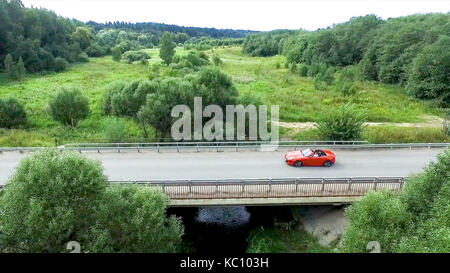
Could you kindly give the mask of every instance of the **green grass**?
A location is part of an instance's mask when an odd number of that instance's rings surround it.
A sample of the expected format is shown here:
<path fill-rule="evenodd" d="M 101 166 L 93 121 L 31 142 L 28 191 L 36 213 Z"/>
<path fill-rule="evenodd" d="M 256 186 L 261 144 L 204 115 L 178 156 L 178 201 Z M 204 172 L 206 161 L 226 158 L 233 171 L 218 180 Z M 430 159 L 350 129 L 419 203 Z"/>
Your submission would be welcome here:
<path fill-rule="evenodd" d="M 371 127 L 367 127 L 363 132 L 363 138 L 371 143 L 419 143 L 446 142 L 450 142 L 450 137 L 445 135 L 444 130 L 437 128 L 420 128 L 406 127 L 384 126 L 373 126 Z"/>
<path fill-rule="evenodd" d="M 130 65 L 123 63 L 114 62 L 111 56 L 99 58 L 91 58 L 89 63 L 72 64 L 66 71 L 59 73 L 52 73 L 45 75 L 30 75 L 21 81 L 9 81 L 3 76 L 0 80 L 0 98 L 11 96 L 15 97 L 24 104 L 28 115 L 29 123 L 23 130 L 4 130 L 0 135 L 0 146 L 47 146 L 53 144 L 56 137 L 60 143 L 97 140 L 103 138 L 102 129 L 109 118 L 102 113 L 102 95 L 107 84 L 120 79 L 127 80 L 146 78 L 148 74 L 148 67 L 140 65 Z M 81 121 L 77 128 L 68 128 L 52 120 L 47 111 L 49 99 L 54 96 L 61 86 L 78 85 L 90 101 L 91 115 L 85 120 Z M 140 138 L 140 132 L 135 122 L 129 119 L 129 138 Z"/>
<path fill-rule="evenodd" d="M 248 239 L 249 245 L 246 253 L 321 253 L 332 252 L 332 249 L 327 247 L 321 246 L 316 238 L 309 234 L 305 231 L 294 227 L 288 230 L 276 226 L 274 227 L 265 229 L 261 228 L 257 228 L 251 231 Z"/>
<path fill-rule="evenodd" d="M 0 73 L 0 98 L 11 96 L 15 97 L 24 104 L 28 115 L 29 124 L 22 129 L 0 131 L 0 146 L 49 146 L 74 142 L 84 142 L 105 141 L 104 129 L 110 118 L 102 114 L 102 95 L 107 84 L 117 80 L 130 80 L 150 77 L 152 64 L 161 62 L 158 48 L 144 50 L 151 56 L 148 66 L 137 64 L 127 64 L 123 62 L 114 62 L 111 56 L 90 59 L 90 62 L 70 65 L 65 72 L 29 75 L 21 81 L 10 81 L 5 74 Z M 241 95 L 250 94 L 259 98 L 267 104 L 280 104 L 280 121 L 316 121 L 322 117 L 325 109 L 343 104 L 349 101 L 355 103 L 361 110 L 367 113 L 368 121 L 401 122 L 420 122 L 424 115 L 442 115 L 441 111 L 406 95 L 401 87 L 365 82 L 356 82 L 361 91 L 357 95 L 344 98 L 331 87 L 322 91 L 315 90 L 312 78 L 301 77 L 288 71 L 285 67 L 286 60 L 284 56 L 263 57 L 250 57 L 242 53 L 240 47 L 228 47 L 226 48 L 216 48 L 206 51 L 208 55 L 216 54 L 223 60 L 222 69 L 233 78 L 234 83 Z M 91 115 L 85 120 L 81 121 L 77 128 L 68 128 L 59 124 L 51 119 L 47 111 L 49 101 L 61 86 L 74 85 L 80 87 L 90 101 Z M 128 127 L 127 139 L 142 139 L 140 128 L 134 120 L 127 118 L 119 118 L 124 119 Z M 189 52 L 182 48 L 176 48 L 176 54 L 185 54 Z M 282 136 L 287 136 L 288 130 L 282 130 Z M 315 134 L 305 133 L 310 138 Z"/>
<path fill-rule="evenodd" d="M 313 78 L 303 77 L 292 73 L 283 65 L 286 61 L 285 57 L 279 55 L 271 57 L 250 57 L 242 53 L 240 47 L 217 48 L 213 51 L 225 62 L 222 66 L 224 70 L 233 77 L 236 86 L 241 94 L 250 93 L 259 97 L 267 104 L 280 104 L 280 121 L 316 121 L 322 118 L 324 110 L 331 107 L 335 107 L 348 102 L 355 103 L 359 109 L 367 113 L 367 121 L 376 122 L 420 122 L 424 114 L 438 115 L 443 116 L 443 112 L 407 95 L 404 89 L 398 86 L 367 82 L 355 82 L 360 90 L 355 96 L 344 97 L 331 86 L 324 90 L 319 91 L 314 88 Z M 213 54 L 210 49 L 207 54 Z M 277 69 L 277 63 L 282 64 Z"/>
<path fill-rule="evenodd" d="M 391 125 L 385 126 L 366 126 L 363 130 L 361 140 L 365 140 L 371 143 L 425 143 L 446 142 L 450 142 L 450 136 L 446 136 L 443 130 L 439 128 L 428 128 L 406 127 L 402 127 Z M 289 129 L 285 129 L 285 135 L 288 135 L 291 139 L 303 141 L 316 140 L 323 140 L 319 134 L 317 129 L 302 130 L 295 132 Z"/>

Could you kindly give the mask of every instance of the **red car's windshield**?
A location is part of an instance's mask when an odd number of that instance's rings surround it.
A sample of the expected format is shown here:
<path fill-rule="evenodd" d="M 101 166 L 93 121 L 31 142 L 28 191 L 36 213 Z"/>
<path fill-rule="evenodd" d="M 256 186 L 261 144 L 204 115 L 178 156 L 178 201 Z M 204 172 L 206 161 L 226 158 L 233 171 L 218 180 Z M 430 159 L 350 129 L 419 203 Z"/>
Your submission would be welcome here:
<path fill-rule="evenodd" d="M 301 153 L 306 157 L 310 156 L 314 153 L 313 152 L 309 147 L 308 149 L 302 150 Z"/>

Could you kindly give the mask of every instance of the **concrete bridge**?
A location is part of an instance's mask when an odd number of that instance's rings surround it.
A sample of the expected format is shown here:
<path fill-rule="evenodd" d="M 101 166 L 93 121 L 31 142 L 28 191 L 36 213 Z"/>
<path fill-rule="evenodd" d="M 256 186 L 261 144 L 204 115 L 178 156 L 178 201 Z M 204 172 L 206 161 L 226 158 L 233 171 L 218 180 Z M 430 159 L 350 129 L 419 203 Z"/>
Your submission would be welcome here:
<path fill-rule="evenodd" d="M 241 205 L 252 206 L 275 205 L 292 205 L 347 204 L 358 200 L 370 191 L 391 190 L 397 193 L 401 191 L 404 183 L 404 177 L 350 177 L 348 178 L 288 178 L 266 179 L 189 180 L 132 181 L 110 181 L 110 185 L 127 184 L 136 184 L 161 189 L 170 199 L 169 205 L 173 207 Z M 7 185 L 0 185 L 1 192 Z"/>
<path fill-rule="evenodd" d="M 191 206 L 245 205 L 249 206 L 276 205 L 302 205 L 325 204 L 347 204 L 358 200 L 370 191 L 384 190 L 401 191 L 404 181 L 404 177 L 351 177 L 347 178 L 293 178 L 259 179 L 195 180 L 134 181 L 127 182 L 119 181 L 110 181 L 111 184 L 138 184 L 143 186 L 158 187 L 170 198 L 170 206 L 184 207 Z"/>

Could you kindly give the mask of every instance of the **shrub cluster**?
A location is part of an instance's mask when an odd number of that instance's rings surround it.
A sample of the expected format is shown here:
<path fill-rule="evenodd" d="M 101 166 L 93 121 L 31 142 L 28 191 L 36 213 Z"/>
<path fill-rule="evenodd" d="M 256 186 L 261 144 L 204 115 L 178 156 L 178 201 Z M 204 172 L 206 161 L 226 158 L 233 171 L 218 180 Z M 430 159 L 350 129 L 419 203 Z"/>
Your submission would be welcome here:
<path fill-rule="evenodd" d="M 128 63 L 132 63 L 138 61 L 142 62 L 146 62 L 150 57 L 146 52 L 142 51 L 133 51 L 129 50 L 131 51 L 126 51 L 126 52 L 122 54 L 121 58 L 127 62 Z"/>
<path fill-rule="evenodd" d="M 77 88 L 62 88 L 53 99 L 50 100 L 49 105 L 49 112 L 51 116 L 54 120 L 59 122 L 64 125 L 68 125 L 73 127 L 77 126 L 78 122 L 88 116 L 90 112 L 88 99 L 82 95 L 81 91 Z"/>
<path fill-rule="evenodd" d="M 327 112 L 323 119 L 319 121 L 317 127 L 319 135 L 323 138 L 329 140 L 355 140 L 360 138 L 362 133 L 364 120 L 365 118 L 361 111 L 355 108 L 355 106 L 349 104 L 345 104 Z"/>
<path fill-rule="evenodd" d="M 173 217 L 167 218 L 165 214 L 168 199 L 161 191 L 139 186 L 108 186 L 107 178 L 103 173 L 100 162 L 89 159 L 80 153 L 50 149 L 37 152 L 23 160 L 9 181 L 0 199 L 0 252 L 68 252 L 67 243 L 72 240 L 80 243 L 81 252 L 174 252 L 178 249 L 183 231 L 181 221 Z"/>
<path fill-rule="evenodd" d="M 156 92 L 158 89 L 159 85 L 157 81 L 141 80 L 135 80 L 130 82 L 118 81 L 109 84 L 104 95 L 104 110 L 105 114 L 111 114 L 119 116 L 127 116 L 134 117 L 145 102 L 147 95 Z"/>
<path fill-rule="evenodd" d="M 8 98 L 6 99 L 0 99 L 0 128 L 16 128 L 27 123 L 27 116 L 25 111 L 22 105 L 14 98 Z"/>
<path fill-rule="evenodd" d="M 142 127 L 144 136 L 148 138 L 148 133 L 147 126 L 150 125 L 158 131 L 162 137 L 170 132 L 172 122 L 171 111 L 174 106 L 181 104 L 193 107 L 194 97 L 202 97 L 203 105 L 216 104 L 225 109 L 226 105 L 235 104 L 238 93 L 232 82 L 231 78 L 215 67 L 203 67 L 197 73 L 181 78 L 174 78 L 168 77 L 164 79 L 157 78 L 153 80 L 136 80 L 128 83 L 123 81 L 118 81 L 109 85 L 104 95 L 104 110 L 106 114 L 135 117 Z M 187 54 L 186 60 L 191 60 L 203 62 L 205 59 L 197 56 L 198 53 Z"/>
<path fill-rule="evenodd" d="M 208 57 L 205 53 L 196 51 L 189 51 L 188 54 L 184 55 L 175 55 L 173 59 L 173 63 L 170 67 L 177 69 L 187 68 L 195 70 L 198 70 L 199 67 L 209 65 L 210 63 Z"/>

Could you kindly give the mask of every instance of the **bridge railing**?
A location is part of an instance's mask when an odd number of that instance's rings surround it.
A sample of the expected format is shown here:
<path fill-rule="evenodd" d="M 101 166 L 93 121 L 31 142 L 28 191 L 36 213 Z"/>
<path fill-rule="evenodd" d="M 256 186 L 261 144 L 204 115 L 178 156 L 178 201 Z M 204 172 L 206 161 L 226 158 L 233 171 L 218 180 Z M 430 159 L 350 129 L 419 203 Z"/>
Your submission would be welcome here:
<path fill-rule="evenodd" d="M 183 151 L 192 151 L 211 150 L 215 151 L 232 150 L 239 151 L 237 150 L 251 149 L 258 150 L 266 148 L 283 149 L 300 149 L 308 147 L 351 149 L 390 148 L 390 149 L 397 148 L 422 148 L 443 147 L 449 147 L 450 143 L 402 143 L 380 144 L 370 144 L 365 141 L 281 141 L 277 142 L 263 141 L 236 141 L 232 142 L 171 142 L 149 143 L 81 143 L 69 144 L 59 147 L 61 148 L 80 151 L 119 151 L 117 152 L 131 150 L 139 152 L 145 150 L 161 151 L 174 150 L 178 152 Z"/>
<path fill-rule="evenodd" d="M 387 190 L 391 190 L 397 193 L 402 190 L 405 178 L 403 177 L 349 177 L 347 178 L 285 178 L 269 179 L 265 178 L 253 179 L 227 179 L 205 180 L 162 180 L 140 181 L 110 181 L 110 185 L 127 184 L 135 184 L 152 187 L 160 188 L 171 200 L 225 199 L 254 198 L 277 198 L 300 197 L 357 197 L 365 195 L 368 191 Z M 6 186 L 0 185 L 0 193 Z"/>
<path fill-rule="evenodd" d="M 368 149 L 381 148 L 388 149 L 407 148 L 411 149 L 416 148 L 436 148 L 449 147 L 450 143 L 401 143 L 379 144 L 370 144 L 365 141 L 281 141 L 277 142 L 263 141 L 233 141 L 227 142 L 166 142 L 144 143 L 76 143 L 63 145 L 58 147 L 60 149 L 80 151 L 115 151 L 119 152 L 124 151 L 135 151 L 139 152 L 144 151 L 175 151 L 179 152 L 186 151 L 226 151 L 253 150 L 257 151 L 266 149 L 271 150 L 289 149 L 296 150 L 309 147 L 313 148 L 350 149 Z M 35 151 L 43 148 L 41 147 L 0 147 L 0 152 L 17 151 L 23 152 L 26 151 Z"/>
<path fill-rule="evenodd" d="M 353 197 L 362 196 L 372 190 L 391 190 L 395 192 L 401 191 L 404 183 L 404 177 L 351 177 L 347 178 L 296 178 L 258 179 L 228 179 L 206 180 L 165 180 L 143 181 L 110 181 L 111 184 L 136 184 L 153 187 L 161 188 L 166 195 L 171 199 L 225 199 L 248 198 L 274 198 L 297 197 Z"/>

